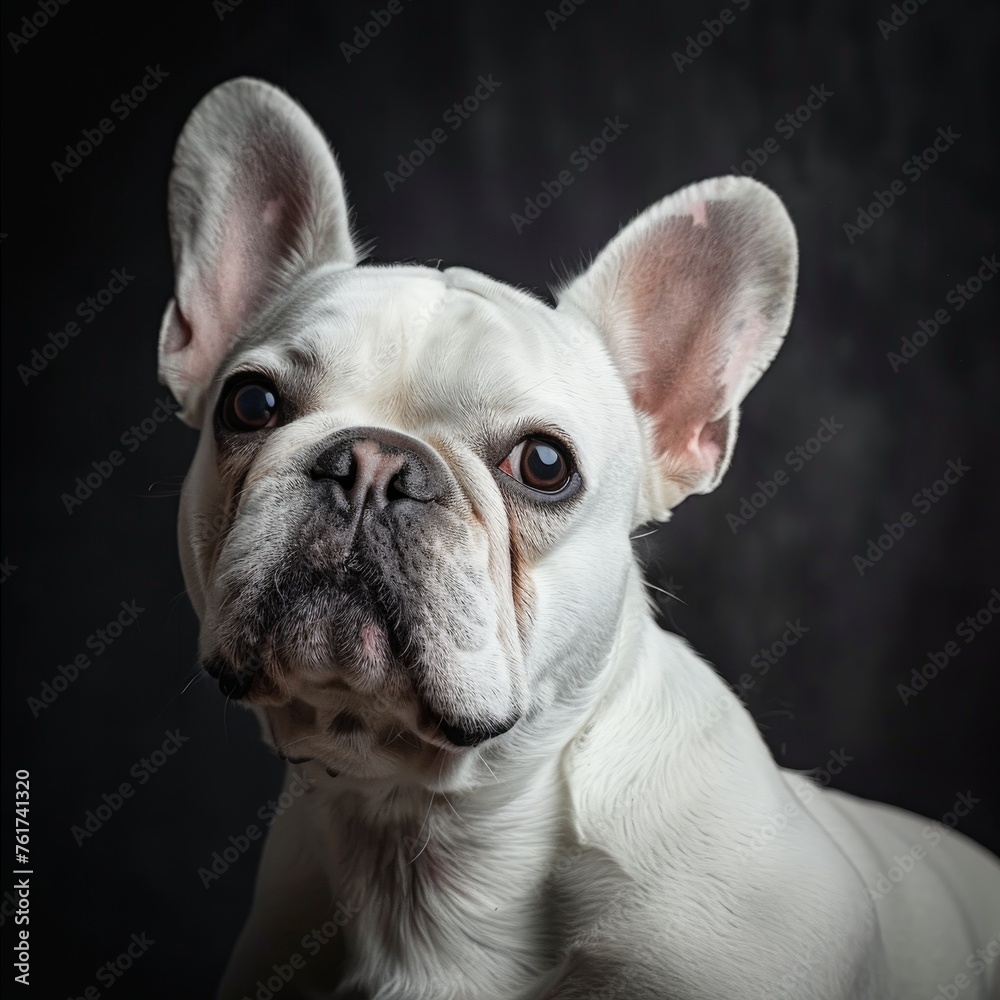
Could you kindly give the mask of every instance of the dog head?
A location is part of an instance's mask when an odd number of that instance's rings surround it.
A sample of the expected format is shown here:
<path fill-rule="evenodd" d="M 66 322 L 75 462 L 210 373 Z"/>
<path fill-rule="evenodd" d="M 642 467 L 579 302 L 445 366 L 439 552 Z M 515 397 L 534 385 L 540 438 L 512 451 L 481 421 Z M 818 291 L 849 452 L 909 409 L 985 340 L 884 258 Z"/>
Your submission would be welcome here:
<path fill-rule="evenodd" d="M 160 335 L 159 372 L 202 437 L 182 494 L 179 531 L 185 580 L 201 622 L 201 661 L 227 694 L 256 707 L 278 752 L 360 778 L 411 776 L 428 784 L 470 776 L 477 747 L 520 749 L 569 732 L 613 654 L 637 571 L 628 536 L 639 523 L 663 518 L 685 495 L 713 490 L 729 462 L 742 399 L 774 356 L 790 320 L 796 272 L 795 230 L 776 195 L 748 178 L 720 178 L 686 188 L 637 216 L 558 297 L 557 307 L 465 268 L 359 266 L 338 167 L 319 130 L 292 99 L 262 82 L 238 79 L 214 90 L 195 108 L 178 143 L 168 205 L 177 284 Z"/>

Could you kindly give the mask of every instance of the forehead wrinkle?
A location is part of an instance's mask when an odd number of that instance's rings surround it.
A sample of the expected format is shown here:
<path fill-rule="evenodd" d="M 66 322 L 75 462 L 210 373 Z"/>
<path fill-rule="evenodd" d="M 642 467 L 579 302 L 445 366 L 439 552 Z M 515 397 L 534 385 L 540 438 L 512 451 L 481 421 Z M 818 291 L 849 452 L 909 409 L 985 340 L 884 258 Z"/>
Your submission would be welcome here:
<path fill-rule="evenodd" d="M 589 428 L 577 426 L 591 404 L 592 380 L 605 382 L 602 351 L 589 337 L 572 339 L 566 317 L 532 295 L 469 272 L 449 281 L 449 272 L 406 266 L 339 271 L 309 285 L 311 301 L 282 309 L 275 317 L 282 332 L 260 348 L 277 358 L 291 385 L 305 391 L 304 407 L 341 412 L 418 432 L 430 426 L 472 429 L 531 421 L 590 436 Z"/>
<path fill-rule="evenodd" d="M 428 328 L 423 350 L 431 355 L 430 362 L 431 367 L 460 365 L 489 369 L 495 372 L 502 366 L 512 370 L 522 370 L 548 352 L 546 341 L 539 329 L 542 324 L 538 310 L 527 308 L 512 310 L 493 301 L 463 289 L 445 304 Z"/>
<path fill-rule="evenodd" d="M 471 292 L 471 297 L 461 295 L 445 308 L 429 330 L 420 377 L 424 380 L 431 376 L 438 383 L 443 377 L 465 383 L 479 396 L 493 398 L 513 392 L 523 395 L 530 387 L 552 380 L 568 385 L 569 367 L 563 331 L 559 329 L 551 310 L 542 303 L 529 299 L 513 310 L 509 302 L 501 303 Z"/>
<path fill-rule="evenodd" d="M 368 303 L 363 303 L 361 308 L 348 312 L 344 309 L 328 312 L 326 316 L 296 331 L 298 341 L 286 348 L 285 355 L 293 364 L 300 361 L 309 366 L 332 392 L 342 392 L 345 385 L 356 383 L 368 384 L 369 369 L 374 367 L 368 345 L 374 338 L 366 336 L 366 326 L 370 326 L 374 315 Z"/>
<path fill-rule="evenodd" d="M 385 282 L 360 281 L 355 288 L 346 290 L 334 327 L 319 332 L 325 343 L 343 350 L 350 350 L 367 358 L 405 360 L 415 342 L 419 342 L 425 329 L 438 310 L 446 289 L 441 281 L 425 280 L 421 275 L 397 275 L 387 288 Z"/>

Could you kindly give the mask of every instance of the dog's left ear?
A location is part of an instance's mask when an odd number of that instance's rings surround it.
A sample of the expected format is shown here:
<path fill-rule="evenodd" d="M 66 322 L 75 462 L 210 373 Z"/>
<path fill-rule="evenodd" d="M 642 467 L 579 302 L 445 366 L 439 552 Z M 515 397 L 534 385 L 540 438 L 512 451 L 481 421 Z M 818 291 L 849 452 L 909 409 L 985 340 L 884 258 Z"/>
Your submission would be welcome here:
<path fill-rule="evenodd" d="M 215 87 L 193 110 L 177 143 L 169 193 L 169 222 L 175 269 L 175 296 L 166 309 L 159 341 L 160 380 L 168 386 L 182 405 L 181 419 L 194 426 L 200 425 L 205 391 L 226 353 L 272 294 L 284 288 L 304 272 L 324 264 L 352 265 L 357 257 L 349 232 L 348 209 L 336 161 L 321 132 L 296 102 L 274 86 L 243 77 Z"/>
<path fill-rule="evenodd" d="M 714 490 L 729 463 L 737 428 L 739 404 L 774 358 L 791 319 L 797 271 L 795 228 L 777 195 L 749 178 L 724 177 L 689 186 L 649 208 L 621 231 L 597 257 L 589 269 L 557 294 L 560 309 L 596 325 L 628 387 L 645 429 L 649 457 L 639 520 L 660 519 L 687 495 Z"/>

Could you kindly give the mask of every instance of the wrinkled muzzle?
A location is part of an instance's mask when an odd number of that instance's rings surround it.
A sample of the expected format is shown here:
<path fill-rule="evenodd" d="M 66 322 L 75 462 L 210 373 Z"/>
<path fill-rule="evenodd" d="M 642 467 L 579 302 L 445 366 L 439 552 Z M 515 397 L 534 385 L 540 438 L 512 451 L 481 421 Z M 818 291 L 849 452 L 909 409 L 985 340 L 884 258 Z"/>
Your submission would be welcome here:
<path fill-rule="evenodd" d="M 504 635 L 489 570 L 488 538 L 447 464 L 434 449 L 420 440 L 378 428 L 350 428 L 328 438 L 297 460 L 296 469 L 264 478 L 247 489 L 217 565 L 218 593 L 207 629 L 210 647 L 203 664 L 228 697 L 277 708 L 302 698 L 304 688 L 340 691 L 354 719 L 364 719 L 374 705 L 383 717 L 389 704 L 404 722 L 461 746 L 474 745 L 511 728 L 519 713 L 510 637 Z M 335 707 L 336 697 L 323 699 Z"/>

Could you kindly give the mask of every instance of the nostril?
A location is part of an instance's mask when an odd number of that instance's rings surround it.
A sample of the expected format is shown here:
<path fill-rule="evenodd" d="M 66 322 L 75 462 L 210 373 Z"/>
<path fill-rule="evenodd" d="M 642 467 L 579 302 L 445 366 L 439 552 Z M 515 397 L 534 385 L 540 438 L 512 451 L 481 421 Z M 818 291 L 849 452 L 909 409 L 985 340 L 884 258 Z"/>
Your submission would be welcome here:
<path fill-rule="evenodd" d="M 353 455 L 348 452 L 339 457 L 340 461 L 331 461 L 328 455 L 323 456 L 310 468 L 310 476 L 314 481 L 331 480 L 337 482 L 346 492 L 352 490 L 357 480 L 358 464 Z"/>
<path fill-rule="evenodd" d="M 388 484 L 385 491 L 385 497 L 388 502 L 393 502 L 404 499 L 410 499 L 410 494 L 404 490 L 400 481 L 400 477 L 396 475 Z"/>
<path fill-rule="evenodd" d="M 203 667 L 210 676 L 217 680 L 221 693 L 228 698 L 240 699 L 250 690 L 256 671 L 252 669 L 239 673 L 235 669 L 223 656 L 215 655 L 203 662 Z"/>
<path fill-rule="evenodd" d="M 333 495 L 329 499 L 342 507 L 344 499 L 336 494 L 343 493 L 350 507 L 359 509 L 365 507 L 381 508 L 404 501 L 427 503 L 444 497 L 449 476 L 448 469 L 430 447 L 408 438 L 397 439 L 392 432 L 376 429 L 361 428 L 337 438 L 305 468 L 305 474 Z"/>
<path fill-rule="evenodd" d="M 228 698 L 238 700 L 244 697 L 249 691 L 253 681 L 253 672 L 238 674 L 231 668 L 227 667 L 219 676 L 218 681 L 220 692 Z"/>
<path fill-rule="evenodd" d="M 216 655 L 204 660 L 202 664 L 203 668 L 212 678 L 217 680 L 226 666 L 226 661 L 220 656 Z"/>

